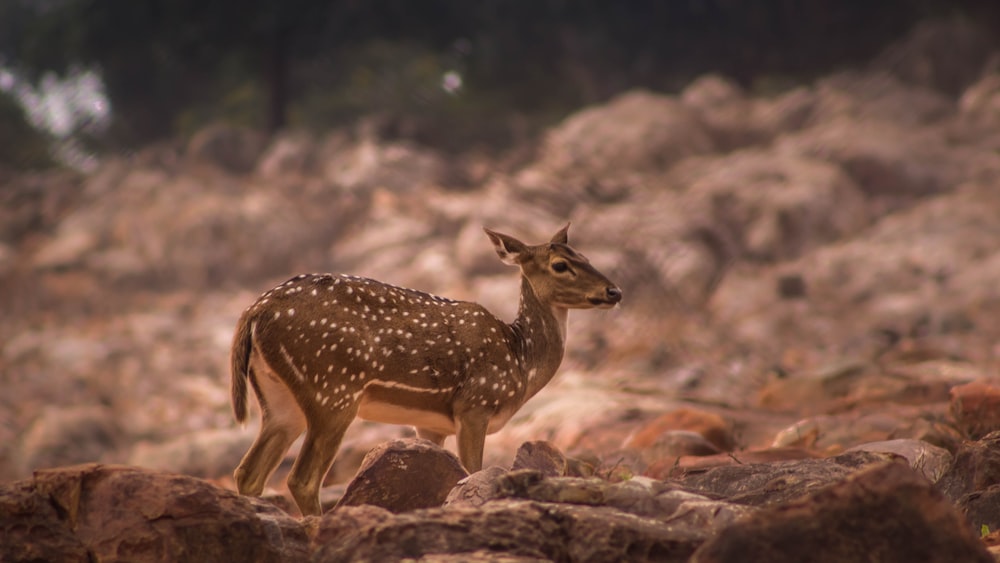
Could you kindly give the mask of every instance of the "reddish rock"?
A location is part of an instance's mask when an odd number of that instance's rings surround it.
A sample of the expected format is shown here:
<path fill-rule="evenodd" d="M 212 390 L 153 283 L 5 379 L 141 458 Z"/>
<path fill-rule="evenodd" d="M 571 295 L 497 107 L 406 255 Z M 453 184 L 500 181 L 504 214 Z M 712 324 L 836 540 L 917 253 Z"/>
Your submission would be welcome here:
<path fill-rule="evenodd" d="M 964 515 L 971 529 L 976 533 L 982 532 L 983 526 L 992 531 L 1000 531 L 1000 485 L 993 485 L 983 490 L 970 493 L 960 498 L 956 504 L 958 508 Z"/>
<path fill-rule="evenodd" d="M 886 405 L 878 409 L 852 410 L 832 415 L 818 415 L 803 419 L 777 433 L 773 439 L 772 446 L 779 447 L 804 447 L 820 451 L 835 452 L 861 444 L 886 440 L 912 423 L 914 419 L 925 411 L 918 408 L 895 405 Z"/>
<path fill-rule="evenodd" d="M 308 538 L 298 522 L 269 504 L 218 488 L 203 480 L 179 475 L 152 472 L 130 467 L 91 464 L 36 472 L 34 478 L 0 487 L 0 525 L 5 541 L 0 542 L 0 560 L 34 560 L 69 561 L 154 561 L 229 560 L 274 562 L 305 559 L 308 552 Z"/>
<path fill-rule="evenodd" d="M 865 451 L 898 455 L 906 459 L 912 469 L 926 478 L 932 483 L 937 482 L 951 466 L 953 459 L 952 454 L 947 450 L 919 440 L 905 439 L 897 439 L 868 443 L 853 447 L 845 451 Z"/>
<path fill-rule="evenodd" d="M 187 147 L 187 156 L 195 161 L 213 165 L 234 173 L 245 173 L 251 171 L 255 166 L 258 158 L 264 149 L 266 140 L 262 134 L 245 128 L 217 123 L 205 127 L 194 134 Z"/>
<path fill-rule="evenodd" d="M 666 432 L 680 430 L 695 432 L 703 437 L 720 450 L 729 451 L 735 446 L 735 439 L 732 433 L 732 425 L 722 417 L 717 414 L 689 407 L 684 407 L 664 414 L 644 425 L 626 440 L 624 447 L 641 450 L 652 447 L 661 437 Z"/>
<path fill-rule="evenodd" d="M 507 470 L 498 466 L 492 466 L 476 472 L 461 480 L 457 484 L 449 493 L 443 505 L 447 507 L 462 504 L 474 506 L 478 506 L 499 497 L 498 481 L 503 475 L 507 474 Z"/>
<path fill-rule="evenodd" d="M 686 87 L 681 94 L 681 102 L 697 111 L 716 147 L 721 151 L 727 152 L 742 147 L 768 141 L 773 131 L 767 129 L 762 122 L 754 104 L 738 84 L 720 75 L 710 74 L 698 78 Z"/>
<path fill-rule="evenodd" d="M 24 466 L 30 470 L 82 463 L 101 461 L 122 442 L 123 430 L 113 411 L 109 407 L 95 405 L 66 408 L 46 408 L 37 418 L 22 438 L 22 453 Z"/>
<path fill-rule="evenodd" d="M 670 171 L 671 181 L 685 187 L 685 224 L 693 213 L 709 219 L 721 240 L 727 241 L 738 256 L 760 261 L 775 261 L 797 257 L 812 249 L 862 229 L 870 223 L 870 214 L 862 190 L 840 167 L 813 157 L 758 149 L 749 149 L 719 156 L 690 159 Z"/>
<path fill-rule="evenodd" d="M 33 481 L 27 480 L 0 485 L 0 538 L 0 561 L 45 561 L 90 562 L 88 547 L 73 533 L 73 524 L 57 504 L 52 502 L 50 495 L 41 493 Z"/>
<path fill-rule="evenodd" d="M 456 455 L 426 440 L 416 439 L 400 439 L 385 443 L 372 450 L 365 458 L 356 476 L 349 484 L 337 507 L 370 504 L 398 513 L 417 509 L 441 506 L 454 486 L 468 475 Z"/>
<path fill-rule="evenodd" d="M 578 173 L 582 170 L 596 177 L 612 177 L 623 170 L 636 171 L 662 171 L 686 156 L 708 153 L 713 149 L 712 141 L 699 120 L 697 114 L 674 98 L 640 90 L 633 90 L 614 97 L 605 104 L 584 109 L 567 118 L 549 133 L 542 150 L 539 166 L 556 173 Z"/>
<path fill-rule="evenodd" d="M 382 524 L 393 520 L 394 514 L 380 507 L 369 505 L 345 506 L 326 512 L 322 517 L 310 517 L 308 521 L 313 530 L 311 540 L 313 551 L 313 561 L 350 561 L 355 550 L 365 541 L 369 532 Z"/>
<path fill-rule="evenodd" d="M 517 451 L 511 470 L 529 469 L 538 471 L 547 476 L 562 476 L 567 474 L 567 459 L 562 453 L 550 443 L 545 441 L 533 441 L 522 444 Z"/>
<path fill-rule="evenodd" d="M 177 472 L 182 474 L 211 479 L 230 476 L 254 440 L 254 435 L 241 428 L 210 430 L 184 434 L 172 439 L 160 442 L 141 442 L 134 447 L 128 460 L 129 465 L 164 471 Z"/>
<path fill-rule="evenodd" d="M 958 450 L 964 440 L 961 434 L 954 426 L 944 419 L 918 418 L 896 429 L 888 438 L 893 439 L 916 439 L 945 449 L 953 453 Z"/>
<path fill-rule="evenodd" d="M 555 504 L 521 500 L 497 500 L 478 507 L 457 506 L 446 509 L 428 509 L 393 515 L 372 507 L 346 507 L 324 515 L 318 522 L 318 537 L 323 538 L 313 559 L 319 561 L 388 561 L 410 559 L 469 561 L 484 553 L 494 561 L 602 561 L 649 560 L 684 563 L 707 536 L 707 532 L 682 525 L 664 526 L 662 522 L 625 513 L 608 507 Z"/>
<path fill-rule="evenodd" d="M 643 453 L 646 459 L 660 459 L 671 456 L 706 456 L 722 453 L 719 447 L 706 439 L 700 433 L 683 430 L 671 430 L 660 435 Z"/>
<path fill-rule="evenodd" d="M 796 447 L 773 447 L 762 449 L 752 449 L 729 453 L 724 453 L 706 456 L 683 456 L 676 458 L 667 457 L 651 464 L 643 471 L 643 475 L 659 479 L 667 479 L 684 475 L 691 472 L 701 471 L 714 467 L 733 465 L 766 463 L 821 458 L 822 454 L 814 450 Z"/>
<path fill-rule="evenodd" d="M 978 439 L 995 430 L 1000 430 L 1000 385 L 996 385 L 989 382 L 980 380 L 957 386 L 951 389 L 950 411 L 959 429 L 967 436 L 972 439 Z"/>
<path fill-rule="evenodd" d="M 691 491 L 715 498 L 722 498 L 735 503 L 756 506 L 773 506 L 815 491 L 842 479 L 862 469 L 895 458 L 890 454 L 881 454 L 869 452 L 850 452 L 832 458 L 764 463 L 740 464 L 689 470 L 670 481 Z"/>
<path fill-rule="evenodd" d="M 1000 432 L 994 432 L 975 442 L 968 442 L 962 445 L 955 453 L 951 466 L 935 485 L 948 498 L 955 502 L 967 494 L 984 490 L 994 485 L 1000 484 Z"/>
<path fill-rule="evenodd" d="M 876 465 L 802 498 L 763 510 L 731 526 L 705 543 L 692 558 L 693 563 L 775 563 L 809 561 L 817 563 L 852 561 L 911 562 L 993 562 L 992 558 L 955 508 L 924 479 L 902 464 L 885 463 Z"/>
<path fill-rule="evenodd" d="M 920 21 L 903 37 L 895 41 L 883 50 L 871 63 L 872 68 L 883 69 L 892 73 L 908 84 L 928 87 L 956 97 L 964 88 L 981 75 L 983 67 L 995 52 L 995 43 L 989 29 L 973 18 L 945 18 Z"/>

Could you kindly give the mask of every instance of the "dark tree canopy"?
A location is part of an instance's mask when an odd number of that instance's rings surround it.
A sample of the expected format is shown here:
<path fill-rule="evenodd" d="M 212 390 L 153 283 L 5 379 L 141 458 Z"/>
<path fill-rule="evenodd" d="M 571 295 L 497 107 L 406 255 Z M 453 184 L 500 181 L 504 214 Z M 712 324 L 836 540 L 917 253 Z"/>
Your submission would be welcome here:
<path fill-rule="evenodd" d="M 534 0 L 480 0 L 473 2 L 434 0 L 211 0 L 7 0 L 0 4 L 0 60 L 27 76 L 36 77 L 48 70 L 63 71 L 75 65 L 99 69 L 114 107 L 113 143 L 130 144 L 176 135 L 212 119 L 230 119 L 273 131 L 292 123 L 329 126 L 364 113 L 407 113 L 429 120 L 482 121 L 482 131 L 490 131 L 488 122 L 510 113 L 551 117 L 636 85 L 671 91 L 700 72 L 719 71 L 749 85 L 759 75 L 776 74 L 805 79 L 840 65 L 865 59 L 924 17 L 958 15 L 989 19 L 1000 15 L 994 1 L 890 0 L 875 3 L 859 0 L 780 1 L 748 4 L 734 0 L 660 1 Z M 433 82 L 450 69 L 462 74 L 461 96 L 443 95 Z"/>

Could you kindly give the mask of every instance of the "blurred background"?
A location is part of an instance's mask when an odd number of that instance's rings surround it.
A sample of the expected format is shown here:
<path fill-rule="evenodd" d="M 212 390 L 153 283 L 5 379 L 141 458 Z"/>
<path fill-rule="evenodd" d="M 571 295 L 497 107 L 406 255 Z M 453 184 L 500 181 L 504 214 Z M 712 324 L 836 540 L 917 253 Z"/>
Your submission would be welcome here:
<path fill-rule="evenodd" d="M 487 462 L 508 464 L 520 441 L 543 438 L 600 466 L 628 460 L 636 471 L 651 471 L 672 446 L 635 438 L 666 414 L 683 408 L 718 417 L 729 436 L 711 447 L 732 450 L 785 447 L 825 453 L 877 438 L 917 437 L 946 446 L 965 436 L 948 409 L 949 392 L 957 383 L 996 378 L 1000 324 L 1000 35 L 1000 4 L 987 0 L 744 2 L 713 0 L 602 2 L 565 0 L 450 2 L 364 1 L 0 0 L 0 385 L 0 479 L 22 478 L 36 468 L 87 461 L 124 462 L 225 480 L 256 434 L 234 425 L 228 401 L 228 348 L 238 314 L 262 292 L 299 272 L 333 271 L 357 274 L 456 298 L 477 300 L 511 321 L 517 308 L 517 273 L 498 262 L 480 227 L 485 225 L 533 243 L 544 241 L 569 220 L 571 243 L 623 288 L 626 300 L 617 310 L 572 312 L 567 357 L 560 376 L 488 443 Z M 358 422 L 329 480 L 348 479 L 368 447 L 410 430 Z"/>

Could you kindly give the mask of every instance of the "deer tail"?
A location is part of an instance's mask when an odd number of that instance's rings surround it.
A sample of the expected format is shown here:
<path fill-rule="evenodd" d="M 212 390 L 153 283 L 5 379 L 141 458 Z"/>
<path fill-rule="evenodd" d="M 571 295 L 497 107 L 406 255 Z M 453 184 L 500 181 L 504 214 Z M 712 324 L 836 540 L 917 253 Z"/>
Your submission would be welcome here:
<path fill-rule="evenodd" d="M 249 311 L 241 316 L 234 335 L 231 353 L 231 397 L 233 410 L 236 421 L 242 424 L 246 422 L 248 413 L 247 405 L 248 401 L 248 381 L 250 374 L 250 358 L 253 342 L 253 323 Z"/>

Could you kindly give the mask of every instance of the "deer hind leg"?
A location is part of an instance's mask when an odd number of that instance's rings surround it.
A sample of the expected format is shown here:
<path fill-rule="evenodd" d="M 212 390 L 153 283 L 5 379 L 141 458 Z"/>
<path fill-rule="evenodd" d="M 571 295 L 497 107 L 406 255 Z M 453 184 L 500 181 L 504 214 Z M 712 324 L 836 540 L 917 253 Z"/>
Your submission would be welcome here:
<path fill-rule="evenodd" d="M 438 432 L 422 428 L 416 428 L 416 432 L 419 438 L 428 440 L 439 446 L 443 447 L 446 435 Z"/>
<path fill-rule="evenodd" d="M 291 392 L 280 379 L 256 354 L 253 361 L 252 377 L 262 412 L 262 426 L 259 435 L 240 463 L 234 474 L 238 490 L 241 494 L 258 497 L 293 442 L 306 430 L 306 418 Z"/>
<path fill-rule="evenodd" d="M 344 435 L 354 418 L 358 408 L 356 403 L 337 413 L 323 417 L 310 417 L 302 448 L 294 464 L 287 481 L 288 487 L 303 516 L 320 515 L 322 511 L 319 499 L 319 489 L 336 455 Z"/>

